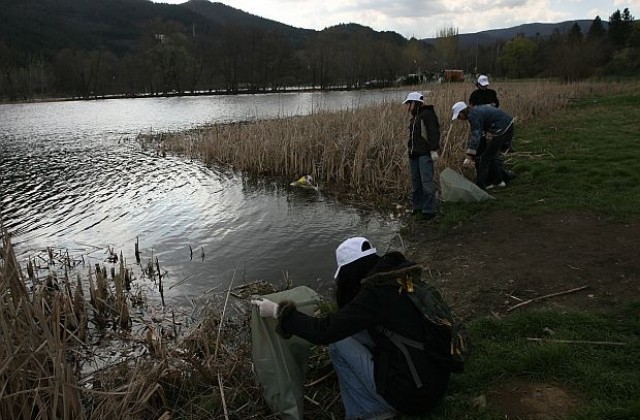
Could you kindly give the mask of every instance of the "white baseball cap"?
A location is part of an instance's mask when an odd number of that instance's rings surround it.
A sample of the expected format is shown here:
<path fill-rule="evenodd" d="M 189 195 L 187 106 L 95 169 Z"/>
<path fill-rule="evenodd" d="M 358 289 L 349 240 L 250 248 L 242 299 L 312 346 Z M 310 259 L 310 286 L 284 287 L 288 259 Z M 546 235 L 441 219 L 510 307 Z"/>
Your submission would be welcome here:
<path fill-rule="evenodd" d="M 485 75 L 481 75 L 478 77 L 477 84 L 484 87 L 489 86 L 489 80 L 487 76 Z"/>
<path fill-rule="evenodd" d="M 378 251 L 373 247 L 367 238 L 361 237 L 352 237 L 342 242 L 336 249 L 336 255 L 337 269 L 333 278 L 337 278 L 340 270 L 344 266 L 366 256 L 374 254 Z"/>
<path fill-rule="evenodd" d="M 416 91 L 409 93 L 403 103 L 404 104 L 411 101 L 416 101 L 422 103 L 424 103 L 423 96 L 420 92 L 414 92 Z"/>
<path fill-rule="evenodd" d="M 455 103 L 452 108 L 453 114 L 452 120 L 456 120 L 458 117 L 459 113 L 463 110 L 467 108 L 467 104 L 465 102 L 461 101 Z"/>

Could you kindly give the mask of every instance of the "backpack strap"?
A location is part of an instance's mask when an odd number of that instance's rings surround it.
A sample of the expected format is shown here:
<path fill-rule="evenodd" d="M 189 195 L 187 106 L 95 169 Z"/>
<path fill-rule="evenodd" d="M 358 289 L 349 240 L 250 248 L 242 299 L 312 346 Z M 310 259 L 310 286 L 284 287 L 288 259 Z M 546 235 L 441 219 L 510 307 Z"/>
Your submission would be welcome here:
<path fill-rule="evenodd" d="M 423 343 L 422 343 L 390 330 L 381 325 L 377 325 L 376 329 L 390 339 L 390 340 L 402 353 L 404 355 L 417 388 L 421 388 L 423 385 L 407 348 L 409 346 L 424 351 L 425 347 Z"/>

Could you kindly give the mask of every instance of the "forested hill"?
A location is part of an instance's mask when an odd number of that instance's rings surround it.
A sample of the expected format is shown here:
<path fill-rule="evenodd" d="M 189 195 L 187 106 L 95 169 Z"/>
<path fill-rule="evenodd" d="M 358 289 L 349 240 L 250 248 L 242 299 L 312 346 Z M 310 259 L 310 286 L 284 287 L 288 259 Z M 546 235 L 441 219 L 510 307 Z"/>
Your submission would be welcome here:
<path fill-rule="evenodd" d="M 105 48 L 120 54 L 132 49 L 135 43 L 140 39 L 145 27 L 155 19 L 168 19 L 185 24 L 197 23 L 202 26 L 209 25 L 206 19 L 183 7 L 154 3 L 144 0 L 0 0 L 0 37 L 15 51 L 51 55 L 64 48 L 92 50 L 99 48 Z"/>
<path fill-rule="evenodd" d="M 456 28 L 431 43 L 413 38 L 407 39 L 395 32 L 375 30 L 356 23 L 339 23 L 319 31 L 294 27 L 247 13 L 218 2 L 195 0 L 176 5 L 154 3 L 148 0 L 0 0 L 0 100 L 26 100 L 56 96 L 83 98 L 112 96 L 171 95 L 281 91 L 287 89 L 355 89 L 417 83 L 437 79 L 445 69 L 461 69 L 466 73 L 486 73 L 499 77 L 559 77 L 566 80 L 575 80 L 595 75 L 636 74 L 640 67 L 640 30 L 629 10 L 615 11 L 605 23 L 598 16 L 592 21 L 565 22 L 561 24 L 533 24 L 472 34 L 458 34 Z"/>
<path fill-rule="evenodd" d="M 0 39 L 15 51 L 31 54 L 44 54 L 49 57 L 64 48 L 88 50 L 106 49 L 119 56 L 136 49 L 137 45 L 149 31 L 159 31 L 159 27 L 168 22 L 182 27 L 184 31 L 206 35 L 219 35 L 225 30 L 241 28 L 257 29 L 263 32 L 278 32 L 296 48 L 301 48 L 311 35 L 317 31 L 295 27 L 247 13 L 219 2 L 211 2 L 207 0 L 193 0 L 177 5 L 152 2 L 148 0 L 0 0 Z M 500 40 L 508 40 L 519 34 L 531 36 L 537 33 L 542 36 L 550 35 L 554 30 L 567 31 L 573 22 L 565 22 L 557 24 L 530 24 L 469 34 L 459 34 L 459 45 L 493 43 Z M 379 32 L 357 24 L 338 24 L 325 30 L 343 38 L 358 36 L 387 41 L 399 44 L 407 40 L 395 32 Z M 592 21 L 578 21 L 585 32 Z M 434 45 L 436 38 L 428 38 L 423 40 Z"/>
<path fill-rule="evenodd" d="M 497 42 L 511 39 L 518 36 L 523 36 L 528 38 L 543 37 L 548 37 L 555 33 L 566 33 L 570 32 L 573 25 L 578 24 L 583 34 L 587 34 L 594 20 L 576 20 L 574 21 L 568 21 L 557 23 L 536 23 L 524 24 L 508 28 L 487 30 L 474 33 L 458 34 L 459 46 L 465 47 L 475 45 L 491 45 Z M 437 38 L 427 38 L 422 41 L 432 44 L 436 43 Z M 603 21 L 603 28 L 607 29 L 607 23 Z"/>
<path fill-rule="evenodd" d="M 0 0 L 0 37 L 15 50 L 49 54 L 64 48 L 92 50 L 105 48 L 119 55 L 132 50 L 148 30 L 165 22 L 171 22 L 202 34 L 215 34 L 230 26 L 239 26 L 287 31 L 290 36 L 298 38 L 307 31 L 258 17 L 219 3 L 212 3 L 206 0 L 194 0 L 178 5 L 156 3 L 146 0 Z"/>
<path fill-rule="evenodd" d="M 294 44 L 299 45 L 306 40 L 308 36 L 313 30 L 298 28 L 250 14 L 218 2 L 211 2 L 207 0 L 191 0 L 179 6 L 184 7 L 204 17 L 216 27 L 251 27 L 273 32 L 280 31 L 285 34 Z"/>

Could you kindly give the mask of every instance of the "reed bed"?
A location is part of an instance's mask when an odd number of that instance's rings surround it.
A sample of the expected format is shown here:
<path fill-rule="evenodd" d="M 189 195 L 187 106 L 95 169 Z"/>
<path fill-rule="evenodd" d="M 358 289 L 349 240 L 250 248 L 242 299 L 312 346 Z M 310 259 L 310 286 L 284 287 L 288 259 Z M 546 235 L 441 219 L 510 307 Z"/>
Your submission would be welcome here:
<path fill-rule="evenodd" d="M 163 139 L 164 148 L 215 164 L 253 175 L 282 177 L 286 181 L 310 173 L 325 191 L 349 194 L 353 197 L 399 202 L 406 201 L 410 190 L 406 154 L 408 117 L 405 107 L 400 104 L 387 102 L 355 109 L 347 109 L 335 112 L 316 111 L 309 115 L 212 126 L 183 133 L 167 134 Z M 538 80 L 534 81 L 500 82 L 495 87 L 503 109 L 517 118 L 518 124 L 549 115 L 565 107 L 574 100 L 598 94 L 625 90 L 625 84 L 586 82 L 568 84 Z M 424 92 L 428 102 L 434 104 L 441 126 L 441 158 L 436 167 L 436 173 L 448 166 L 459 170 L 465 149 L 468 130 L 467 124 L 451 121 L 451 106 L 458 100 L 467 100 L 474 87 L 471 83 L 424 85 L 410 89 Z"/>
<path fill-rule="evenodd" d="M 107 261 L 111 263 L 111 276 L 105 265 L 86 267 L 83 261 L 71 259 L 67 253 L 47 249 L 47 255 L 28 259 L 26 276 L 17 260 L 8 234 L 3 231 L 0 251 L 0 384 L 0 419 L 187 419 L 236 418 L 275 419 L 263 399 L 262 390 L 253 372 L 247 303 L 250 295 L 274 292 L 273 285 L 258 282 L 228 290 L 225 297 L 215 296 L 196 314 L 175 314 L 153 308 L 135 289 L 136 278 L 120 256 L 109 250 Z M 342 417 L 336 376 L 328 373 L 328 356 L 324 348 L 317 348 L 312 356 L 306 391 L 305 415 L 314 418 Z M 145 265 L 139 263 L 145 278 L 158 277 L 152 259 Z M 231 315 L 224 313 L 228 307 L 236 311 Z M 107 361 L 100 359 L 105 354 L 110 356 Z M 181 326 L 191 324 L 183 333 Z M 235 306 L 226 302 L 234 298 Z"/>

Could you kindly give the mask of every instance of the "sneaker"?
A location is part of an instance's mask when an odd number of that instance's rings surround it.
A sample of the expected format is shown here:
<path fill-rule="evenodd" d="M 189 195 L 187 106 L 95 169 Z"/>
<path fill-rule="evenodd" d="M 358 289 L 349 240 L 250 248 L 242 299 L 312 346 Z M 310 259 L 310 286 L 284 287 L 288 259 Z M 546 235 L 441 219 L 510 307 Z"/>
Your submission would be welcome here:
<path fill-rule="evenodd" d="M 485 189 L 487 190 L 492 189 L 496 187 L 500 187 L 501 188 L 506 187 L 506 185 L 505 181 L 502 181 L 498 184 L 494 184 L 488 185 Z"/>

